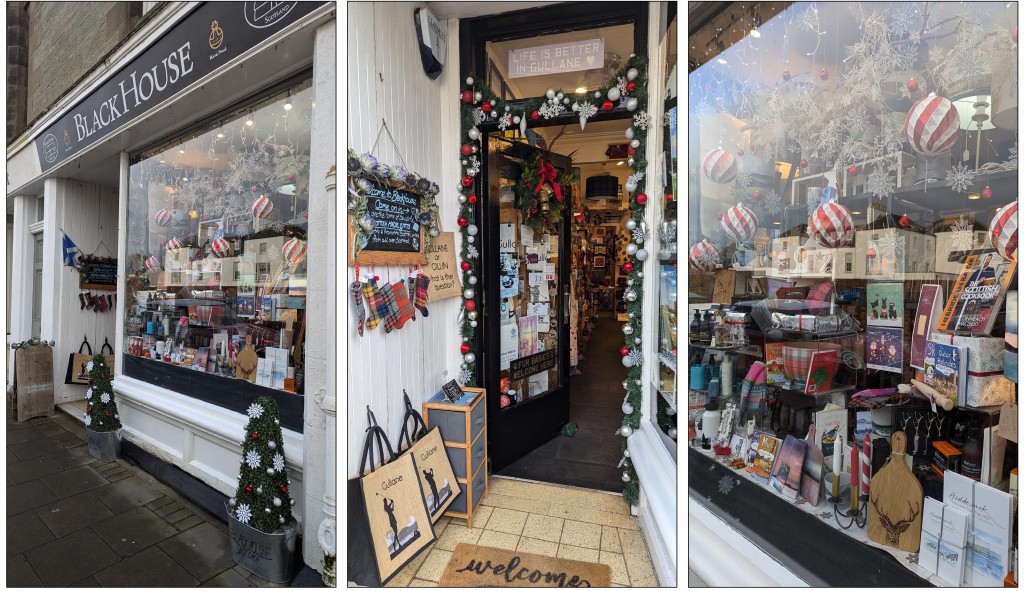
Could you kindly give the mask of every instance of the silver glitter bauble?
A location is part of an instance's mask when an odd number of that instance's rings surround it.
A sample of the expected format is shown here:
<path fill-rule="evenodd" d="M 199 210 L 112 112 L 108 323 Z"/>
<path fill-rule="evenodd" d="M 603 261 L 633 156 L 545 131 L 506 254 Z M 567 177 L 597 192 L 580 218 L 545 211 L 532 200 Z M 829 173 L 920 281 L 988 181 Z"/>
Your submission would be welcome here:
<path fill-rule="evenodd" d="M 466 84 L 466 85 L 470 86 L 474 83 L 474 79 L 471 77 L 467 77 L 465 82 Z"/>
<path fill-rule="evenodd" d="M 560 90 L 556 95 L 556 98 L 561 99 L 562 99 L 564 95 L 563 94 Z"/>
<path fill-rule="evenodd" d="M 295 505 L 295 499 L 290 499 L 290 505 L 293 506 Z"/>
<path fill-rule="evenodd" d="M 273 503 L 275 507 L 279 507 L 282 505 L 282 501 L 280 498 L 276 497 L 273 499 Z"/>
<path fill-rule="evenodd" d="M 257 494 L 262 494 L 263 490 L 261 486 L 258 486 L 256 489 Z"/>
<path fill-rule="evenodd" d="M 490 117 L 493 119 L 497 119 L 498 117 L 498 111 L 496 110 L 492 110 L 490 114 Z"/>
<path fill-rule="evenodd" d="M 474 145 L 471 148 L 472 153 L 476 154 L 478 151 L 478 146 Z"/>
<path fill-rule="evenodd" d="M 516 116 L 513 116 L 513 123 L 515 124 L 519 124 L 520 120 L 520 118 L 517 114 Z"/>
<path fill-rule="evenodd" d="M 622 325 L 622 332 L 626 335 L 632 335 L 634 331 L 632 325 L 627 323 Z"/>
<path fill-rule="evenodd" d="M 628 389 L 628 379 L 622 382 L 622 385 L 624 389 Z"/>
<path fill-rule="evenodd" d="M 635 159 L 631 157 L 627 160 L 627 165 L 632 168 L 634 167 L 635 163 Z"/>
<path fill-rule="evenodd" d="M 638 246 L 637 245 L 633 243 L 629 243 L 625 248 L 626 253 L 631 256 L 635 254 L 638 250 Z"/>
<path fill-rule="evenodd" d="M 624 402 L 622 406 L 622 412 L 627 415 L 632 414 L 634 410 L 633 406 L 628 402 Z"/>
<path fill-rule="evenodd" d="M 285 522 L 285 518 L 282 516 L 281 515 L 278 519 L 278 520 L 280 524 L 284 524 Z"/>
<path fill-rule="evenodd" d="M 630 142 L 631 147 L 635 149 L 639 147 L 640 143 L 640 141 L 636 139 L 633 139 L 631 143 Z"/>
<path fill-rule="evenodd" d="M 671 407 L 667 407 L 666 410 L 666 415 L 671 416 L 675 415 L 676 413 L 676 411 Z"/>
<path fill-rule="evenodd" d="M 554 89 L 550 88 L 548 89 L 547 89 L 545 94 L 546 98 L 550 100 L 555 98 L 556 95 Z"/>
<path fill-rule="evenodd" d="M 489 102 L 492 107 L 496 106 L 496 102 L 497 103 L 496 99 L 491 99 Z"/>
<path fill-rule="evenodd" d="M 464 294 L 463 294 L 465 299 L 470 300 L 474 299 L 475 295 L 475 291 L 471 288 L 466 288 L 468 289 L 464 290 Z"/>
<path fill-rule="evenodd" d="M 594 92 L 594 97 L 596 98 L 600 98 L 602 93 L 601 92 L 600 90 Z"/>
<path fill-rule="evenodd" d="M 474 310 L 475 311 L 468 312 L 467 317 L 471 320 L 476 320 L 478 316 L 478 312 Z"/>
<path fill-rule="evenodd" d="M 648 257 L 648 252 L 646 249 L 640 248 L 642 249 L 637 250 L 636 255 L 637 260 L 641 261 L 645 261 Z"/>
<path fill-rule="evenodd" d="M 471 328 L 475 328 L 478 326 L 478 322 L 476 321 L 470 321 L 470 324 Z"/>
<path fill-rule="evenodd" d="M 637 274 L 638 277 L 641 278 L 643 277 L 643 273 L 642 271 L 638 271 Z"/>
<path fill-rule="evenodd" d="M 475 237 L 471 236 L 467 236 L 467 239 L 468 243 L 473 244 L 475 241 Z"/>
<path fill-rule="evenodd" d="M 466 202 L 467 201 L 467 197 L 463 194 L 459 194 L 457 198 L 458 202 L 461 204 Z"/>
<path fill-rule="evenodd" d="M 271 509 L 268 507 L 264 509 L 265 513 L 269 514 L 271 513 Z"/>
<path fill-rule="evenodd" d="M 482 92 L 478 91 L 477 90 L 474 94 L 474 101 L 479 103 L 482 99 Z"/>
<path fill-rule="evenodd" d="M 476 359 L 474 352 L 470 352 L 465 354 L 464 359 L 467 363 L 468 364 L 474 363 Z"/>
<path fill-rule="evenodd" d="M 618 101 L 621 95 L 619 90 L 616 86 L 608 90 L 607 98 L 612 101 Z"/>
<path fill-rule="evenodd" d="M 628 289 L 624 293 L 624 299 L 630 302 L 635 302 L 638 297 L 637 293 L 634 290 Z"/>
<path fill-rule="evenodd" d="M 625 437 L 629 437 L 633 434 L 633 430 L 630 426 L 626 425 L 622 425 L 619 431 L 619 434 Z"/>
<path fill-rule="evenodd" d="M 506 105 L 505 106 L 505 112 L 510 112 L 511 109 L 510 106 Z"/>
<path fill-rule="evenodd" d="M 469 138 L 474 141 L 480 139 L 480 132 L 478 128 L 472 127 L 467 133 Z"/>
<path fill-rule="evenodd" d="M 635 362 L 631 356 L 624 356 L 626 357 L 622 357 L 622 364 L 626 367 L 633 367 L 635 364 Z"/>
<path fill-rule="evenodd" d="M 626 138 L 632 140 L 634 137 L 634 132 L 632 127 L 626 129 L 625 136 Z"/>
<path fill-rule="evenodd" d="M 477 280 L 476 276 L 471 275 L 468 280 L 469 285 L 473 285 L 477 284 Z"/>
<path fill-rule="evenodd" d="M 631 477 L 629 476 L 628 472 L 623 472 L 622 477 L 623 482 L 627 482 L 627 483 L 631 481 Z"/>
<path fill-rule="evenodd" d="M 563 104 L 567 105 L 571 103 L 570 99 L 567 97 L 566 96 L 563 100 Z"/>
<path fill-rule="evenodd" d="M 641 336 L 636 336 L 634 340 L 636 345 L 640 345 L 642 343 Z"/>
<path fill-rule="evenodd" d="M 634 280 L 630 279 L 628 279 L 627 282 L 627 286 L 631 286 L 634 284 Z"/>
<path fill-rule="evenodd" d="M 268 441 L 268 445 L 267 443 L 269 449 L 275 449 L 277 446 L 276 442 L 272 441 Z"/>
<path fill-rule="evenodd" d="M 625 224 L 625 228 L 630 231 L 631 231 L 635 230 L 637 226 L 637 222 L 634 219 L 630 218 L 626 220 Z"/>
<path fill-rule="evenodd" d="M 466 230 L 469 236 L 475 236 L 479 233 L 479 228 L 474 224 L 471 224 L 467 226 Z"/>
<path fill-rule="evenodd" d="M 623 455 L 627 458 L 631 457 L 630 451 L 627 449 L 623 451 Z"/>
<path fill-rule="evenodd" d="M 629 318 L 632 319 L 634 318 L 635 314 L 633 312 L 629 312 L 628 315 Z"/>
<path fill-rule="evenodd" d="M 635 111 L 638 107 L 638 100 L 635 98 L 629 98 L 626 102 L 626 107 L 628 111 Z"/>
<path fill-rule="evenodd" d="M 268 475 L 272 475 L 275 473 L 274 468 L 270 467 L 266 471 Z"/>
<path fill-rule="evenodd" d="M 632 68 L 627 71 L 626 75 L 627 79 L 627 80 L 631 81 L 635 80 L 638 76 L 638 71 L 636 68 Z"/>
<path fill-rule="evenodd" d="M 674 441 L 677 437 L 678 432 L 676 427 L 670 427 L 668 430 L 668 434 Z"/>
<path fill-rule="evenodd" d="M 232 498 L 228 500 L 229 504 L 229 505 L 233 507 L 236 506 L 237 502 L 234 498 Z"/>

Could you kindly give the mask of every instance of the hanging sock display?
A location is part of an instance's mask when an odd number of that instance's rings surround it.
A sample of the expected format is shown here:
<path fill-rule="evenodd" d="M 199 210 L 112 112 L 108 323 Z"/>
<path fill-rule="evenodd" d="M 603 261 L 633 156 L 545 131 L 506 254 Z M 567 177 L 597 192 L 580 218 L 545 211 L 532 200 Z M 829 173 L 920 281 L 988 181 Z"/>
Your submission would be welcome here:
<path fill-rule="evenodd" d="M 362 285 L 362 292 L 367 304 L 368 310 L 368 315 L 366 321 L 366 327 L 371 330 L 376 328 L 387 314 L 388 310 L 381 297 L 380 291 L 377 286 L 375 279 L 372 278 Z"/>
<path fill-rule="evenodd" d="M 414 305 L 416 309 L 419 309 L 423 317 L 427 317 L 429 314 L 427 307 L 428 293 L 430 278 L 424 275 L 419 275 L 416 280 L 414 292 Z"/>
<path fill-rule="evenodd" d="M 381 295 L 384 299 L 389 311 L 384 320 L 385 332 L 389 333 L 393 330 L 402 328 L 408 320 L 414 317 L 415 311 L 410 301 L 405 285 L 401 282 L 396 282 L 393 284 L 385 284 L 381 289 Z"/>
<path fill-rule="evenodd" d="M 365 321 L 365 309 L 362 300 L 362 295 L 363 285 L 359 282 L 358 279 L 352 283 L 350 288 L 353 300 L 356 308 L 357 326 L 358 335 L 363 336 L 364 325 Z"/>

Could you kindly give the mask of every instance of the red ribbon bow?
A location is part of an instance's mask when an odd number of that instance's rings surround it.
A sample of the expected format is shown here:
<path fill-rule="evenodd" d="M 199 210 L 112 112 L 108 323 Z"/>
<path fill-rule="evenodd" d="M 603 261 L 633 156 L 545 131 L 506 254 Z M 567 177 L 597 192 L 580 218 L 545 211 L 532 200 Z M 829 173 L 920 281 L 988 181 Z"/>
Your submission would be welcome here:
<path fill-rule="evenodd" d="M 539 192 L 545 183 L 550 183 L 557 199 L 560 201 L 562 200 L 562 194 L 560 186 L 556 183 L 557 171 L 550 163 L 540 162 L 538 172 L 540 179 L 538 184 L 535 189 L 535 193 Z"/>

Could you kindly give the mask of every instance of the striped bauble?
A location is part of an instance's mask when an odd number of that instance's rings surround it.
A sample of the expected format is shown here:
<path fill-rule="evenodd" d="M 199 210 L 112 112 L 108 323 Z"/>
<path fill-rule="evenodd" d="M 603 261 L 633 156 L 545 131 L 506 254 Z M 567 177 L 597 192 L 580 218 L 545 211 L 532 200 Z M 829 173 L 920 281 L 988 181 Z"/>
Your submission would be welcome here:
<path fill-rule="evenodd" d="M 219 238 L 212 241 L 210 248 L 211 252 L 215 257 L 222 258 L 229 255 L 231 248 L 229 242 L 223 238 Z"/>
<path fill-rule="evenodd" d="M 992 245 L 1001 256 L 1007 259 L 1015 259 L 1017 248 L 1017 231 L 1018 227 L 1017 218 L 1018 203 L 1014 202 L 1001 210 L 992 221 L 989 238 Z"/>
<path fill-rule="evenodd" d="M 733 154 L 719 147 L 707 153 L 703 161 L 703 170 L 708 179 L 716 183 L 724 184 L 730 182 L 735 179 L 738 169 L 738 165 L 737 160 Z"/>
<path fill-rule="evenodd" d="M 282 253 L 286 260 L 291 263 L 297 263 L 301 261 L 306 252 L 306 243 L 298 238 L 291 238 L 282 248 Z"/>
<path fill-rule="evenodd" d="M 957 139 L 959 134 L 959 118 L 957 110 L 951 101 L 932 93 L 915 103 L 907 114 L 905 121 L 905 135 L 912 148 L 918 153 L 925 155 L 936 155 L 949 149 Z"/>
<path fill-rule="evenodd" d="M 689 260 L 692 267 L 700 271 L 713 271 L 721 260 L 721 254 L 717 247 L 706 240 L 702 240 L 691 247 L 689 251 Z"/>
<path fill-rule="evenodd" d="M 734 241 L 739 242 L 744 242 L 752 238 L 757 229 L 758 221 L 756 216 L 752 210 L 739 203 L 726 211 L 721 220 L 721 225 L 726 234 Z"/>
<path fill-rule="evenodd" d="M 165 227 L 169 226 L 171 222 L 172 216 L 171 212 L 166 209 L 161 209 L 154 215 L 154 220 L 158 226 Z"/>
<path fill-rule="evenodd" d="M 171 238 L 173 239 L 168 240 L 166 244 L 166 250 L 173 253 L 177 253 L 181 249 L 182 245 L 180 241 L 175 238 Z"/>
<path fill-rule="evenodd" d="M 821 245 L 827 248 L 838 248 L 848 245 L 854 237 L 854 225 L 852 216 L 847 208 L 837 203 L 830 202 L 821 205 L 812 213 L 809 224 L 811 236 Z"/>
<path fill-rule="evenodd" d="M 257 218 L 267 219 L 274 208 L 273 202 L 266 195 L 262 195 L 252 202 L 251 213 Z"/>
<path fill-rule="evenodd" d="M 159 259 L 155 256 L 151 256 L 146 259 L 145 264 L 147 270 L 160 270 L 161 266 Z"/>

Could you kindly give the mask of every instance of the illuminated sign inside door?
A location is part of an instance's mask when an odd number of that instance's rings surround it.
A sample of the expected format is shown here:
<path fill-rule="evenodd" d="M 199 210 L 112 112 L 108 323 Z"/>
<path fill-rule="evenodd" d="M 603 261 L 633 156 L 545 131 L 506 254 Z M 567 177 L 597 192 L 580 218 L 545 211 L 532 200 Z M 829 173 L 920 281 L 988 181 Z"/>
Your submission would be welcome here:
<path fill-rule="evenodd" d="M 604 39 L 592 39 L 587 40 L 553 44 L 536 47 L 509 50 L 509 78 L 518 78 L 603 68 L 604 64 Z"/>

